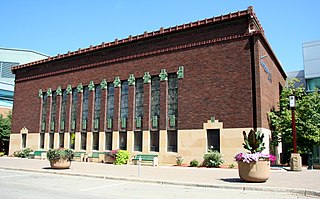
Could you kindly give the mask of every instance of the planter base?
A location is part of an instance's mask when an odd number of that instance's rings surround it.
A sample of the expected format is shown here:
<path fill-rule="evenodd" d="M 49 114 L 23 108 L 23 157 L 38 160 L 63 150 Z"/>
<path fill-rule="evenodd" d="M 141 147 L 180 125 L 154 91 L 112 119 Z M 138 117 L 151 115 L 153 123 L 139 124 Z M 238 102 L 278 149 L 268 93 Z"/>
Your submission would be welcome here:
<path fill-rule="evenodd" d="M 261 161 L 248 163 L 239 161 L 238 164 L 239 175 L 241 179 L 242 180 L 246 182 L 263 182 L 267 181 L 270 176 L 270 161 L 266 161 L 262 160 Z"/>
<path fill-rule="evenodd" d="M 69 169 L 71 165 L 71 161 L 65 160 L 60 160 L 58 161 L 50 161 L 50 164 L 51 168 L 56 169 Z"/>

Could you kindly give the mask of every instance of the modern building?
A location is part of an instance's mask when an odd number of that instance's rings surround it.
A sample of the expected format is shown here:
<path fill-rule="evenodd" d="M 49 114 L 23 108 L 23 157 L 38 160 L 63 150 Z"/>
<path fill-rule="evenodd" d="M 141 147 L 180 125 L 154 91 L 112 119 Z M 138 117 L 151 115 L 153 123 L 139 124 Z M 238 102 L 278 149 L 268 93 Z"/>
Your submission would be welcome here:
<path fill-rule="evenodd" d="M 209 147 L 221 152 L 227 164 L 233 163 L 233 156 L 242 150 L 243 132 L 253 128 L 262 131 L 266 136 L 267 147 L 271 134 L 267 117 L 267 113 L 277 105 L 281 89 L 285 84 L 286 75 L 265 36 L 263 29 L 251 7 L 245 10 L 149 32 L 83 49 L 34 62 L 13 67 L 12 71 L 16 76 L 12 131 L 10 139 L 10 154 L 24 147 L 47 150 L 51 148 L 64 147 L 87 152 L 121 149 L 128 150 L 132 156 L 137 153 L 150 154 L 158 154 L 160 164 L 175 163 L 177 156 L 182 156 L 186 163 L 193 159 L 202 160 Z"/>
<path fill-rule="evenodd" d="M 30 62 L 47 58 L 48 56 L 42 54 L 34 51 L 28 50 L 5 48 L 0 47 L 0 114 L 4 115 L 4 116 L 11 110 L 13 105 L 14 85 L 14 80 L 15 76 L 13 75 L 11 71 L 11 67 L 16 65 L 29 63 Z"/>

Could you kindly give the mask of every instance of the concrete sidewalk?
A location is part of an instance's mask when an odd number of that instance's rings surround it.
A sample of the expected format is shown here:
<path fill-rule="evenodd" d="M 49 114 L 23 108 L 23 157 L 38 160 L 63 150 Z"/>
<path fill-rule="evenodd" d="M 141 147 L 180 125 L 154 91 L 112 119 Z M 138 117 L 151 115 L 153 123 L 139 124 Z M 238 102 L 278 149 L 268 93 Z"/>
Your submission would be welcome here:
<path fill-rule="evenodd" d="M 186 167 L 164 166 L 155 167 L 149 166 L 141 166 L 141 174 L 139 178 L 138 173 L 138 165 L 115 165 L 99 163 L 83 162 L 72 162 L 71 169 L 59 170 L 50 169 L 49 161 L 45 160 L 25 159 L 18 158 L 0 157 L 0 169 L 18 170 L 36 172 L 57 174 L 64 175 L 70 175 L 112 179 L 147 182 L 165 184 L 172 184 L 190 186 L 197 186 L 218 188 L 231 189 L 253 190 L 264 191 L 275 191 L 295 193 L 310 196 L 320 196 L 320 170 L 304 170 L 300 172 L 292 172 L 281 169 L 271 170 L 271 175 L 269 180 L 264 183 L 248 183 L 240 181 L 237 169 L 207 168 L 194 168 Z"/>

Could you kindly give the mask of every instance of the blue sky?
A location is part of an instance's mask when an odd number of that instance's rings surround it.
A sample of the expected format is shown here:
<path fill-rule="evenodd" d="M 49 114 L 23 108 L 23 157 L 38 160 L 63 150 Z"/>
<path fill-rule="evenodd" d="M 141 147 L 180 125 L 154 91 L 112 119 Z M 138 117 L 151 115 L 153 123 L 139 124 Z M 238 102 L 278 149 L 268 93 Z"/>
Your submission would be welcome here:
<path fill-rule="evenodd" d="M 254 6 L 254 10 L 265 31 L 268 40 L 286 72 L 303 69 L 302 43 L 320 40 L 320 0 L 314 0 L 228 0 L 163 0 L 159 1 L 145 0 L 56 0 L 49 1 L 39 0 L 0 0 L 0 28 L 0 47 L 30 49 L 52 56 L 99 44 L 134 35 L 141 34 L 145 31 L 157 30 L 161 27 L 169 27 L 233 12 L 246 9 L 250 5 Z"/>

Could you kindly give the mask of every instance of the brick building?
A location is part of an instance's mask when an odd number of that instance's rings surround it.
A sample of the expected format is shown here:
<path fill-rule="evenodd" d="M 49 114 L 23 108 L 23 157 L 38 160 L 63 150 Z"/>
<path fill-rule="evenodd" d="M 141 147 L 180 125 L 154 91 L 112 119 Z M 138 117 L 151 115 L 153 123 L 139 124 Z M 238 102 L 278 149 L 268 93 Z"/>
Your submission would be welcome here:
<path fill-rule="evenodd" d="M 222 153 L 227 164 L 232 162 L 235 154 L 242 151 L 242 131 L 256 128 L 266 134 L 266 142 L 271 134 L 266 113 L 276 106 L 281 88 L 285 83 L 286 75 L 266 39 L 263 29 L 251 7 L 245 10 L 172 27 L 142 34 L 87 48 L 39 61 L 13 67 L 12 70 L 16 75 L 12 131 L 10 139 L 10 154 L 24 147 L 30 147 L 34 149 L 64 147 L 89 153 L 114 149 L 126 149 L 133 155 L 139 153 L 159 154 L 159 163 L 175 163 L 177 156 L 182 156 L 186 163 L 193 159 L 202 160 L 203 155 L 211 146 Z"/>

